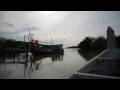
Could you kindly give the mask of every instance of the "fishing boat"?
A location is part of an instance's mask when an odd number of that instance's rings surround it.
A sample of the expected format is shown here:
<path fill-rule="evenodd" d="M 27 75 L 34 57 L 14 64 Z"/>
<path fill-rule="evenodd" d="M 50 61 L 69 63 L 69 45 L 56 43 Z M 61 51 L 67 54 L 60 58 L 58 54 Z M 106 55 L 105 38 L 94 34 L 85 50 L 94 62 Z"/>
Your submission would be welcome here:
<path fill-rule="evenodd" d="M 41 42 L 42 41 L 35 40 L 31 38 L 30 29 L 29 29 L 30 43 L 29 41 L 30 48 L 30 52 L 34 54 L 35 55 L 42 55 L 53 54 L 64 53 L 63 44 L 54 44 L 52 41 L 51 39 L 51 43 L 49 42 L 42 42 L 43 43 L 47 43 L 45 44 L 41 44 Z"/>
<path fill-rule="evenodd" d="M 30 44 L 31 46 L 31 50 L 30 50 L 33 54 L 38 55 L 42 55 L 51 54 L 64 53 L 63 45 L 61 44 L 55 44 L 57 45 L 49 44 L 42 44 L 38 43 L 38 40 L 31 40 Z"/>
<path fill-rule="evenodd" d="M 47 45 L 42 45 L 42 47 L 38 47 L 33 50 L 32 52 L 37 55 L 40 55 L 51 54 L 64 53 L 64 51 L 62 47 L 62 45 L 48 45 L 47 49 L 46 47 L 43 47 Z M 58 47 L 60 48 L 57 48 Z"/>

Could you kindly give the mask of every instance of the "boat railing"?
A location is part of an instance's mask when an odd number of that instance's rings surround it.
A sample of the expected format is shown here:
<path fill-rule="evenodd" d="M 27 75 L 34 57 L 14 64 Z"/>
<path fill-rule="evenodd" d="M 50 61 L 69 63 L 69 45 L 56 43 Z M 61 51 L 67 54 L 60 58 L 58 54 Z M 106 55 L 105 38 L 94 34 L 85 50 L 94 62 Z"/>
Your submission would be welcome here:
<path fill-rule="evenodd" d="M 84 73 L 76 72 L 74 73 L 76 77 L 75 79 L 120 79 L 120 77 L 107 76 L 102 75 L 90 74 Z"/>

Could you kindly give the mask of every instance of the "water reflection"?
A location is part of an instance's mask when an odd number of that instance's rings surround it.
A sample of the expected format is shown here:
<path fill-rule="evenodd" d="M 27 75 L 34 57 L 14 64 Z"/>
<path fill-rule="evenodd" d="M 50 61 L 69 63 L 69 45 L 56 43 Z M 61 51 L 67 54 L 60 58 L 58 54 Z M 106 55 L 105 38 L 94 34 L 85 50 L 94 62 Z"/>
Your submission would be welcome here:
<path fill-rule="evenodd" d="M 27 57 L 24 64 L 24 78 L 29 77 L 29 80 L 31 78 L 30 75 L 32 73 L 35 71 L 35 72 L 40 69 L 42 69 L 39 67 L 44 67 L 40 64 L 42 63 L 42 59 L 41 56 L 35 56 L 31 55 L 29 61 Z"/>
<path fill-rule="evenodd" d="M 30 78 L 29 79 L 31 78 L 31 74 L 34 73 L 36 73 L 39 69 L 43 69 L 41 68 L 47 64 L 42 64 L 43 60 L 45 60 L 44 63 L 48 63 L 48 64 L 46 65 L 52 67 L 54 63 L 55 62 L 62 61 L 63 63 L 63 58 L 64 54 L 63 53 L 61 54 L 57 54 L 45 55 L 41 55 L 37 56 L 39 55 L 35 56 L 37 55 L 32 55 L 30 52 L 27 58 L 25 54 L 26 53 L 19 53 L 21 54 L 17 54 L 13 56 L 14 55 L 10 56 L 12 55 L 5 55 L 0 57 L 0 62 L 2 67 L 3 65 L 4 63 L 4 70 L 6 70 L 6 67 L 8 64 L 8 67 L 11 65 L 14 66 L 19 64 L 20 65 L 24 65 L 20 68 L 24 68 L 22 70 L 24 74 L 24 79 Z M 51 60 L 51 63 L 49 63 L 48 62 L 46 59 L 47 57 L 50 62 Z M 8 71 L 10 68 L 8 68 L 7 67 Z M 2 70 L 2 69 L 1 67 L 1 72 Z M 7 72 L 6 73 L 7 75 Z"/>
<path fill-rule="evenodd" d="M 88 51 L 82 50 L 78 51 L 78 49 L 66 49 L 64 53 L 65 54 L 60 54 L 44 55 L 40 55 L 36 56 L 31 54 L 32 53 L 28 53 L 28 58 L 26 58 L 25 53 L 16 54 L 15 57 L 11 56 L 0 57 L 0 78 L 5 79 L 3 78 L 12 79 L 45 79 L 56 79 L 63 78 L 63 79 L 69 76 L 70 74 L 79 69 L 79 67 L 83 66 L 88 61 L 95 56 L 96 56 L 98 51 Z"/>
<path fill-rule="evenodd" d="M 50 56 L 52 63 L 51 62 L 51 67 L 52 67 L 55 61 L 63 61 L 64 63 L 63 59 L 63 55 L 65 54 L 61 53 L 63 54 L 54 54 Z M 64 64 L 65 66 L 65 63 Z M 50 64 L 49 63 L 49 65 L 50 65 Z"/>
<path fill-rule="evenodd" d="M 86 50 L 78 49 L 78 53 L 87 61 L 91 60 L 93 58 L 102 52 L 101 50 Z"/>
<path fill-rule="evenodd" d="M 10 64 L 17 63 L 22 63 L 20 64 L 24 63 L 24 62 L 26 58 L 25 59 L 25 54 L 21 53 L 22 54 L 11 55 L 13 56 L 9 55 L 5 55 L 0 57 L 0 63 L 12 63 Z"/>
<path fill-rule="evenodd" d="M 4 63 L 4 68 L 6 71 L 6 65 L 5 60 L 5 56 L 4 54 L 1 58 L 0 56 L 0 63 Z"/>
<path fill-rule="evenodd" d="M 52 68 L 53 65 L 55 60 L 56 61 L 63 61 L 63 55 L 65 54 L 52 54 L 50 55 L 38 55 L 40 56 L 32 55 L 31 54 L 30 59 L 29 61 L 27 57 L 24 64 L 24 78 L 29 77 L 29 80 L 31 78 L 31 74 L 35 72 L 36 73 L 40 68 L 41 70 L 44 65 L 42 65 L 42 63 L 45 57 L 46 58 L 50 58 L 52 62 L 47 65 L 51 65 Z"/>

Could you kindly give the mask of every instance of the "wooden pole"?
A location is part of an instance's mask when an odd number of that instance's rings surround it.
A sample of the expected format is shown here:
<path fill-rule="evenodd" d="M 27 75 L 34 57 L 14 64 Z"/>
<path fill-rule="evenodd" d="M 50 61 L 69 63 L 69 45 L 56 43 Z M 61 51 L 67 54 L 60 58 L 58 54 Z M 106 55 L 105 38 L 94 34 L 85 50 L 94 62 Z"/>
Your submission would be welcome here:
<path fill-rule="evenodd" d="M 28 40 L 30 48 L 31 50 L 30 39 L 29 41 L 29 37 L 28 35 Z"/>
<path fill-rule="evenodd" d="M 26 47 L 25 44 L 25 34 L 24 37 L 24 47 Z"/>
<path fill-rule="evenodd" d="M 25 34 L 24 36 L 24 43 L 25 41 Z"/>
<path fill-rule="evenodd" d="M 30 41 L 31 41 L 31 34 L 30 34 L 30 29 L 29 29 L 29 36 L 28 39 L 29 39 L 30 49 L 32 51 L 32 47 Z M 30 38 L 29 38 L 30 37 Z"/>
<path fill-rule="evenodd" d="M 30 42 L 29 37 L 28 35 L 28 42 Z"/>
<path fill-rule="evenodd" d="M 28 48 L 26 43 L 25 42 L 25 34 L 24 37 L 24 44 L 25 50 L 26 58 L 28 58 L 28 49 L 27 51 Z"/>

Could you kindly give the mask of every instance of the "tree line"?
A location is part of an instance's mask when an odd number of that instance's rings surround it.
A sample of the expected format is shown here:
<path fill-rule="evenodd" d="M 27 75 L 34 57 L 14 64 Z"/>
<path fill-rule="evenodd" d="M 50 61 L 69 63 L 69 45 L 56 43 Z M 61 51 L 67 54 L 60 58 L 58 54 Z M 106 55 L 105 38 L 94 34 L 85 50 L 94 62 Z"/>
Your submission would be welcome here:
<path fill-rule="evenodd" d="M 26 47 L 24 46 L 27 45 L 29 46 L 29 42 L 19 41 L 14 40 L 16 39 L 8 39 L 0 37 L 0 48 L 18 48 L 22 49 Z"/>
<path fill-rule="evenodd" d="M 83 49 L 85 49 L 90 50 L 88 49 L 97 50 L 103 50 L 107 49 L 107 38 L 106 38 L 103 36 L 100 36 L 96 37 L 86 37 L 79 43 L 77 47 Z M 120 34 L 119 36 L 115 36 L 116 44 L 116 48 L 119 47 L 120 47 Z"/>

